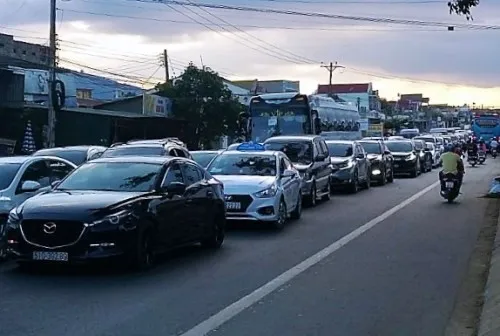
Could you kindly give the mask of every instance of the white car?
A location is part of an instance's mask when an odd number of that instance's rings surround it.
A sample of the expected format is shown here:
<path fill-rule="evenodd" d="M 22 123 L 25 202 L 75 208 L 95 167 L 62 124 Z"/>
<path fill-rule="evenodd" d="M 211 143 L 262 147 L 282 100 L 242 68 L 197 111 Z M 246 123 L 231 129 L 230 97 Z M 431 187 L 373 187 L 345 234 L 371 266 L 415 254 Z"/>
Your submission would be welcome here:
<path fill-rule="evenodd" d="M 19 205 L 29 198 L 37 194 L 50 189 L 54 183 L 61 180 L 77 166 L 69 161 L 61 158 L 49 156 L 13 156 L 11 157 L 0 157 L 0 259 L 4 254 L 4 238 L 5 226 L 10 210 Z"/>

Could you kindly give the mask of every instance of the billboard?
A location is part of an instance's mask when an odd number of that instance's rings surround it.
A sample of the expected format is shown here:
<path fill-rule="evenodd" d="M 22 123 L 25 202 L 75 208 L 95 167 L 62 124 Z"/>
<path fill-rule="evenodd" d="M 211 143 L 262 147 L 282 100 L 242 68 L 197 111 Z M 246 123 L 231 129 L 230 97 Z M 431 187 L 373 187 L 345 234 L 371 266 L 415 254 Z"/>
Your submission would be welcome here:
<path fill-rule="evenodd" d="M 143 96 L 143 115 L 152 116 L 167 117 L 171 117 L 172 111 L 172 103 L 169 98 L 163 97 L 157 95 L 144 93 Z"/>

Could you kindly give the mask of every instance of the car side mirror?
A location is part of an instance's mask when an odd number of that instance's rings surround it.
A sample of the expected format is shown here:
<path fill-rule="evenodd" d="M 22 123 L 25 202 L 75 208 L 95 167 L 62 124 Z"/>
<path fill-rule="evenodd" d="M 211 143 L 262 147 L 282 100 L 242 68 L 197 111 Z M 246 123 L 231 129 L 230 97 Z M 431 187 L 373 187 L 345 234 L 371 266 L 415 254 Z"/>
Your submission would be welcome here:
<path fill-rule="evenodd" d="M 40 183 L 36 181 L 32 181 L 28 180 L 29 181 L 24 181 L 21 187 L 21 192 L 32 192 L 37 191 L 42 188 L 41 184 Z"/>
<path fill-rule="evenodd" d="M 186 189 L 186 185 L 184 183 L 180 182 L 171 182 L 166 186 L 162 188 L 162 191 L 172 195 L 183 195 Z"/>
<path fill-rule="evenodd" d="M 384 154 L 387 155 L 391 155 L 391 152 L 386 150 L 385 152 L 384 150 Z"/>
<path fill-rule="evenodd" d="M 282 179 L 283 178 L 293 177 L 295 175 L 295 171 L 289 169 L 285 169 L 283 173 L 281 175 Z"/>
<path fill-rule="evenodd" d="M 425 148 L 424 151 L 426 152 L 430 152 L 430 148 Z"/>
<path fill-rule="evenodd" d="M 360 153 L 355 157 L 358 159 L 364 159 L 365 157 L 366 156 L 362 153 Z"/>
<path fill-rule="evenodd" d="M 55 180 L 57 181 L 53 181 L 51 184 L 51 188 L 53 189 L 55 188 L 60 184 L 61 180 Z"/>
<path fill-rule="evenodd" d="M 314 118 L 314 123 L 315 133 L 317 134 L 321 134 L 322 130 L 321 129 L 321 119 L 318 115 L 318 117 Z"/>
<path fill-rule="evenodd" d="M 316 162 L 320 162 L 324 161 L 326 157 L 323 155 L 317 155 L 315 159 Z"/>

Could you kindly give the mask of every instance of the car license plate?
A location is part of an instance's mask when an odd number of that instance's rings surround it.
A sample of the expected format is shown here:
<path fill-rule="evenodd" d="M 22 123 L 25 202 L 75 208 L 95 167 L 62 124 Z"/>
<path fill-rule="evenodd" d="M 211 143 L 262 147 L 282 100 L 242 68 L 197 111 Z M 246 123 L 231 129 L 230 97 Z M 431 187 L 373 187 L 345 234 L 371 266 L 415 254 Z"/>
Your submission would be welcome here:
<path fill-rule="evenodd" d="M 398 168 L 400 166 L 398 164 L 394 164 L 394 168 Z"/>
<path fill-rule="evenodd" d="M 454 184 L 453 182 L 446 182 L 446 188 L 453 188 Z"/>
<path fill-rule="evenodd" d="M 64 261 L 64 262 L 68 261 L 68 253 L 66 252 L 55 252 L 39 251 L 35 251 L 37 252 L 33 252 L 33 260 L 54 261 Z"/>
<path fill-rule="evenodd" d="M 241 203 L 239 202 L 226 202 L 226 209 L 229 210 L 240 210 L 241 208 Z"/>

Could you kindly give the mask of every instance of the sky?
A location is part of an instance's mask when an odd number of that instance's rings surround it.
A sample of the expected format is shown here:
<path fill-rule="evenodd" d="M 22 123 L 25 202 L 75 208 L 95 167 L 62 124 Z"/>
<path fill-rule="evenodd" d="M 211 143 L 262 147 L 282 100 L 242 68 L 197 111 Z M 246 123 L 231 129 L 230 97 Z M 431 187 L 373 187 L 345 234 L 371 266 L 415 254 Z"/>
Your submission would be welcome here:
<path fill-rule="evenodd" d="M 500 67 L 497 62 L 500 48 L 500 0 L 481 0 L 480 6 L 472 11 L 474 21 L 469 22 L 463 17 L 449 14 L 446 0 L 185 0 L 193 5 L 212 4 L 257 8 L 260 12 L 206 8 L 158 3 L 158 0 L 57 0 L 57 27 L 60 65 L 110 77 L 116 74 L 126 76 L 125 81 L 139 82 L 146 88 L 165 79 L 165 70 L 161 65 L 161 55 L 164 49 L 168 50 L 170 76 L 178 76 L 189 62 L 210 67 L 229 80 L 252 79 L 266 80 L 273 79 L 300 80 L 302 93 L 312 93 L 319 84 L 328 84 L 328 71 L 320 65 L 335 62 L 342 66 L 333 73 L 333 83 L 361 83 L 372 82 L 383 98 L 397 99 L 398 94 L 421 93 L 430 98 L 430 103 L 446 103 L 455 105 L 500 106 Z M 0 0 L 0 32 L 14 35 L 16 39 L 43 44 L 48 44 L 49 0 Z M 448 31 L 446 27 L 426 26 L 427 22 L 461 25 L 482 25 L 474 30 L 469 26 Z M 268 10 L 327 14 L 331 17 L 277 14 Z M 419 24 L 398 24 L 380 20 L 368 21 L 362 18 L 390 19 L 419 21 Z"/>

